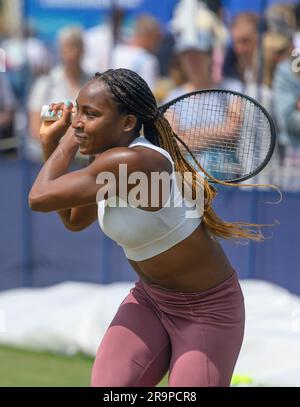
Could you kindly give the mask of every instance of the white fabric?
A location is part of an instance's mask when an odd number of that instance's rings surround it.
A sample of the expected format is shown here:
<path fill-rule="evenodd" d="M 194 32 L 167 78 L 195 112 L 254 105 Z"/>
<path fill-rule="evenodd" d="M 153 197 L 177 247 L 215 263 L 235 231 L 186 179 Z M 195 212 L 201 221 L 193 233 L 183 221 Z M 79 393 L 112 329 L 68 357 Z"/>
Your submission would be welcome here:
<path fill-rule="evenodd" d="M 169 249 L 188 237 L 200 225 L 203 212 L 203 194 L 199 194 L 198 200 L 190 200 L 182 195 L 174 169 L 174 163 L 171 157 L 167 151 L 150 143 L 145 137 L 139 136 L 128 147 L 143 146 L 156 150 L 172 162 L 172 172 L 171 177 L 172 185 L 171 192 L 167 201 L 163 207 L 156 211 L 146 211 L 128 203 L 119 197 L 117 203 L 115 195 L 107 199 L 98 201 L 98 222 L 100 227 L 104 233 L 122 247 L 127 258 L 136 261 L 142 261 L 155 256 Z M 141 189 L 141 195 L 147 191 Z M 129 231 L 128 225 L 132 225 Z M 138 201 L 135 205 L 139 205 Z"/>
<path fill-rule="evenodd" d="M 115 69 L 121 68 L 130 69 L 134 71 L 140 75 L 147 83 L 151 90 L 154 91 L 157 82 L 159 78 L 159 65 L 157 57 L 152 54 L 143 48 L 131 45 L 123 44 L 117 45 L 112 54 L 112 68 Z"/>
<path fill-rule="evenodd" d="M 89 29 L 85 31 L 84 36 L 84 47 L 85 51 L 83 59 L 83 67 L 85 71 L 92 75 L 93 75 L 97 72 L 103 72 L 109 68 L 110 68 L 111 51 L 113 46 L 113 38 L 112 33 L 111 26 L 107 24 L 98 25 Z"/>
<path fill-rule="evenodd" d="M 75 101 L 75 100 L 80 89 L 90 78 L 90 76 L 83 72 L 78 85 L 78 88 L 72 91 L 70 88 L 65 76 L 64 68 L 60 65 L 52 69 L 49 75 L 43 75 L 38 78 L 34 83 L 31 90 L 29 97 L 28 104 L 29 111 L 40 112 L 43 105 L 58 102 L 63 102 L 68 99 Z"/>
<path fill-rule="evenodd" d="M 35 289 L 15 289 L 0 293 L 0 343 L 12 344 L 39 350 L 45 349 L 62 353 L 72 354 L 81 351 L 87 354 L 95 355 L 99 342 L 115 313 L 121 301 L 127 294 L 132 284 L 124 283 L 118 283 L 107 285 L 99 285 L 86 283 L 66 282 L 51 287 Z"/>
<path fill-rule="evenodd" d="M 35 73 L 41 70 L 47 70 L 50 66 L 51 62 L 50 55 L 42 41 L 38 39 L 33 37 L 28 38 L 10 38 L 2 42 L 1 47 L 5 50 L 7 61 L 10 67 L 16 70 L 20 69 L 24 65 L 28 63 Z"/>
<path fill-rule="evenodd" d="M 135 283 L 120 282 L 107 285 L 101 285 L 86 283 L 66 282 L 51 287 L 36 289 L 15 289 L 0 293 L 0 343 L 11 344 L 38 350 L 47 350 L 72 354 L 78 351 L 94 356 L 97 350 L 99 343 L 117 310 L 121 302 Z M 245 299 L 246 313 L 246 325 L 244 341 L 234 373 L 251 377 L 257 384 L 276 386 L 300 386 L 300 297 L 291 294 L 286 290 L 276 285 L 260 280 L 240 280 Z"/>

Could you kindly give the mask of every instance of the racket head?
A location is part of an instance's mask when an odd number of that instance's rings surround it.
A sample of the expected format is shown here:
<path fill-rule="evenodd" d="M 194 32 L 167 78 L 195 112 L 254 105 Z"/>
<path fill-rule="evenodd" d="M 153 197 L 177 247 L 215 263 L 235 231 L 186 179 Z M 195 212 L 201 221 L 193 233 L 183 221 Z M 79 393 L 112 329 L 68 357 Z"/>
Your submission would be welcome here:
<path fill-rule="evenodd" d="M 256 176 L 269 162 L 274 151 L 276 140 L 276 130 L 274 122 L 270 114 L 258 101 L 251 97 L 235 91 L 220 89 L 204 89 L 182 95 L 159 107 L 160 112 L 166 117 L 174 131 L 187 145 L 194 154 L 202 167 L 211 175 L 219 181 L 232 182 L 240 182 Z M 199 168 L 192 157 L 182 145 L 177 141 L 179 147 L 190 164 L 199 172 Z M 211 178 L 209 182 L 215 182 Z"/>

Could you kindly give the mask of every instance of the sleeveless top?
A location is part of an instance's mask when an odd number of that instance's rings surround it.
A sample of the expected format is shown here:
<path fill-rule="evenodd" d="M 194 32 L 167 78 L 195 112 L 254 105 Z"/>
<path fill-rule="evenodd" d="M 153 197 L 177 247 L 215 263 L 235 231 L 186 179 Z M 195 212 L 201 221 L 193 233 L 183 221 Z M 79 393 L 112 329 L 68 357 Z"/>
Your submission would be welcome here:
<path fill-rule="evenodd" d="M 201 222 L 201 214 L 198 207 L 194 201 L 183 198 L 176 181 L 174 169 L 174 163 L 171 157 L 167 151 L 149 142 L 144 136 L 139 136 L 128 147 L 142 146 L 156 150 L 167 158 L 172 163 L 171 186 L 168 200 L 162 208 L 156 211 L 147 211 L 130 205 L 119 197 L 112 197 L 98 202 L 98 220 L 100 227 L 104 233 L 122 247 L 128 260 L 141 261 L 155 256 L 169 249 L 189 236 L 198 226 Z"/>

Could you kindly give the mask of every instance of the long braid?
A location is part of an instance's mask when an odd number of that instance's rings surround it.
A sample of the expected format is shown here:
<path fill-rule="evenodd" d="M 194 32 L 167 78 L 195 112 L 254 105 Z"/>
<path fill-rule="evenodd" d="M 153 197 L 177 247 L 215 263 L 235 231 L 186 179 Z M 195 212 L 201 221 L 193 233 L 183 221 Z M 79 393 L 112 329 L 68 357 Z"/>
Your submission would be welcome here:
<path fill-rule="evenodd" d="M 177 139 L 191 155 L 199 169 L 209 178 L 215 182 L 224 185 L 238 186 L 239 185 L 220 181 L 209 175 L 202 167 L 192 152 L 180 137 L 174 132 L 166 118 L 159 112 L 155 98 L 147 84 L 140 76 L 133 71 L 126 69 L 110 69 L 101 74 L 96 72 L 95 78 L 100 80 L 107 84 L 110 89 L 119 108 L 120 112 L 131 113 L 136 115 L 140 124 L 142 123 L 144 127 L 144 137 L 154 144 L 168 151 L 174 162 L 176 171 L 183 177 L 186 172 L 192 173 L 192 197 L 195 198 L 197 186 L 204 190 L 204 197 L 205 201 L 204 206 L 203 221 L 210 235 L 227 239 L 232 238 L 262 241 L 264 237 L 260 230 L 261 226 L 268 226 L 242 222 L 227 222 L 221 219 L 214 211 L 212 207 L 213 200 L 217 194 L 217 190 L 204 178 L 195 169 L 184 157 L 178 145 Z M 240 186 L 248 186 L 246 183 Z"/>

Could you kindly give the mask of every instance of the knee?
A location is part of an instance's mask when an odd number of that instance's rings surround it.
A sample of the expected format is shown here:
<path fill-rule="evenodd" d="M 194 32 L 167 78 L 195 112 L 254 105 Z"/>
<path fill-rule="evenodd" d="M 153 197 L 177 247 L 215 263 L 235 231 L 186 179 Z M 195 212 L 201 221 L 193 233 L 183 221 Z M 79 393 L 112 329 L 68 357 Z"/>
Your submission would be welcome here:
<path fill-rule="evenodd" d="M 97 372 L 97 374 L 93 373 L 92 372 L 91 381 L 91 387 L 135 387 L 136 385 L 133 381 L 127 378 L 120 376 L 113 377 L 109 375 L 105 374 L 101 374 L 101 372 Z"/>
<path fill-rule="evenodd" d="M 93 366 L 91 376 L 91 387 L 136 387 L 141 372 L 139 367 L 131 365 L 131 366 L 119 364 L 120 363 L 115 364 L 113 360 L 111 360 L 109 366 L 96 360 Z"/>
<path fill-rule="evenodd" d="M 163 354 L 161 360 L 157 363 L 152 363 L 142 364 L 131 360 L 125 362 L 118 359 L 117 363 L 113 359 L 108 363 L 104 363 L 100 359 L 96 359 L 92 368 L 91 381 L 91 387 L 155 387 L 161 380 L 167 372 L 169 364 L 165 359 Z"/>

